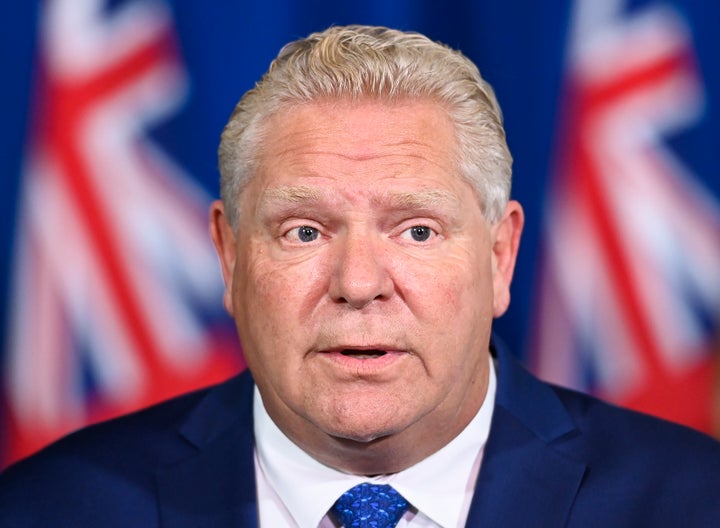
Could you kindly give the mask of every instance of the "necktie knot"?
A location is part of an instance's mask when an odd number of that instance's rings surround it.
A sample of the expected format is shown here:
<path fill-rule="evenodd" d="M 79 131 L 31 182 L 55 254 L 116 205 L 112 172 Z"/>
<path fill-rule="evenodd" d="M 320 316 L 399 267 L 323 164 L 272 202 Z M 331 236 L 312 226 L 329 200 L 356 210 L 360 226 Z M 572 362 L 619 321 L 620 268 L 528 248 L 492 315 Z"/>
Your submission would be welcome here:
<path fill-rule="evenodd" d="M 332 507 L 331 511 L 345 528 L 390 528 L 395 527 L 410 505 L 395 489 L 388 485 L 379 485 L 367 483 L 362 483 L 352 488 L 343 494 Z"/>

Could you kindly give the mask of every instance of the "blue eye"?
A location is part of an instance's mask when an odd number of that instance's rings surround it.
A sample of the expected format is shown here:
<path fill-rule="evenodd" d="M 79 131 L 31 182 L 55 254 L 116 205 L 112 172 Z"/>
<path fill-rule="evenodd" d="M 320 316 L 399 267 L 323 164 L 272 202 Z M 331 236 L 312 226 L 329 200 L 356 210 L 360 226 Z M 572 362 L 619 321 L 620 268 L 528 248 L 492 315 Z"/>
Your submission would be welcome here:
<path fill-rule="evenodd" d="M 410 228 L 406 231 L 414 241 L 419 242 L 425 242 L 430 238 L 433 233 L 432 229 L 427 226 L 419 225 Z"/>
<path fill-rule="evenodd" d="M 297 237 L 300 242 L 311 242 L 317 239 L 319 235 L 319 231 L 315 228 L 308 226 L 301 226 L 295 230 L 297 234 Z"/>

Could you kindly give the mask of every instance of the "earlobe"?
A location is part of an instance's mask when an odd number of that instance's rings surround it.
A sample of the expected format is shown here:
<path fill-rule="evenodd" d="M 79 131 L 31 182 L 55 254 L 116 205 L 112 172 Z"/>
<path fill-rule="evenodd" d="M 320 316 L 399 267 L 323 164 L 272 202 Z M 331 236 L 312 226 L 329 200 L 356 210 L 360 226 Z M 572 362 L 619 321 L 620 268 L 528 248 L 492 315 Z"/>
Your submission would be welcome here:
<path fill-rule="evenodd" d="M 223 278 L 225 285 L 225 290 L 223 298 L 224 307 L 231 315 L 233 314 L 232 293 L 232 289 L 236 252 L 236 245 L 235 234 L 227 219 L 222 202 L 217 200 L 211 204 L 210 209 L 209 227 L 212 240 L 219 258 Z"/>
<path fill-rule="evenodd" d="M 524 213 L 522 207 L 517 201 L 511 200 L 508 204 L 502 218 L 493 228 L 492 267 L 493 272 L 494 316 L 499 318 L 507 309 L 510 302 L 510 286 L 518 253 L 521 236 L 524 224 Z"/>

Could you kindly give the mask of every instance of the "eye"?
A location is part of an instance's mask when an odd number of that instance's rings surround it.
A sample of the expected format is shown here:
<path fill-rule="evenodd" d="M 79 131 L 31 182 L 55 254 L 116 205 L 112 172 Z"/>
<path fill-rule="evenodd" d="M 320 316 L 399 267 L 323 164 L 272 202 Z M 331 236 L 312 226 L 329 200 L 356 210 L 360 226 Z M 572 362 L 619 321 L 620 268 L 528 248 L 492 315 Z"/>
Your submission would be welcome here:
<path fill-rule="evenodd" d="M 301 226 L 291 229 L 285 236 L 289 239 L 298 241 L 304 243 L 308 243 L 313 241 L 317 239 L 319 235 L 319 230 L 313 227 L 309 226 Z"/>
<path fill-rule="evenodd" d="M 404 238 L 410 237 L 413 241 L 418 242 L 425 242 L 430 239 L 433 234 L 435 233 L 430 227 L 422 225 L 416 225 L 404 231 L 401 236 Z"/>

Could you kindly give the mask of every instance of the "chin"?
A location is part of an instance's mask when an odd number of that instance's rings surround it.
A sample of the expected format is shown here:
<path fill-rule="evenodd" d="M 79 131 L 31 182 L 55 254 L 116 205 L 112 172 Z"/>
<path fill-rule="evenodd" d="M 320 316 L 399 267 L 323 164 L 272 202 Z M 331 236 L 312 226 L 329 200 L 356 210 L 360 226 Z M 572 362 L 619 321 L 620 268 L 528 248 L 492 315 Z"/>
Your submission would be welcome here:
<path fill-rule="evenodd" d="M 360 422 L 356 421 L 348 423 L 341 419 L 333 421 L 326 430 L 326 433 L 343 442 L 349 442 L 357 444 L 372 444 L 399 433 L 406 428 L 410 424 L 398 423 L 396 416 L 393 423 L 384 423 L 376 417 L 371 417 L 369 420 Z"/>
<path fill-rule="evenodd" d="M 351 431 L 338 431 L 337 434 L 330 434 L 343 443 L 366 444 L 370 444 L 391 435 L 392 433 L 385 431 L 370 430 L 360 431 L 355 430 Z"/>
<path fill-rule="evenodd" d="M 306 417 L 319 429 L 329 436 L 346 441 L 366 444 L 399 434 L 416 422 L 423 414 L 420 410 L 412 405 L 414 402 L 387 391 L 367 392 L 361 394 L 355 393 L 335 397 L 328 395 L 315 403 L 320 405 L 314 408 L 306 408 Z"/>

